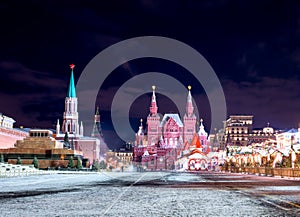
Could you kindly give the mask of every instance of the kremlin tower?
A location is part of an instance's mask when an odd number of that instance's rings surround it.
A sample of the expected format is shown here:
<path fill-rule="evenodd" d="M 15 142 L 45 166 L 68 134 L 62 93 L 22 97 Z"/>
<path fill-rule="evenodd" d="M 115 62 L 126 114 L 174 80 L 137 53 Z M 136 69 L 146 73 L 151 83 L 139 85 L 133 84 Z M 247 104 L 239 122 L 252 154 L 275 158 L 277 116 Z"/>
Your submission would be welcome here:
<path fill-rule="evenodd" d="M 94 123 L 91 135 L 91 137 L 96 138 L 98 138 L 100 141 L 100 154 L 101 158 L 104 158 L 106 153 L 108 150 L 108 148 L 104 140 L 102 132 L 101 124 L 100 119 L 100 115 L 99 108 L 97 105 L 96 111 L 94 117 Z"/>
<path fill-rule="evenodd" d="M 91 163 L 95 160 L 100 160 L 100 139 L 95 136 L 93 137 L 88 137 L 84 136 L 83 122 L 81 121 L 79 126 L 78 100 L 76 94 L 76 90 L 73 71 L 75 66 L 74 64 L 70 64 L 71 72 L 70 80 L 67 95 L 65 99 L 65 110 L 63 114 L 63 118 L 62 127 L 60 125 L 59 119 L 57 120 L 56 131 L 56 140 L 63 142 L 65 137 L 69 138 L 69 142 L 71 143 L 70 147 L 75 150 L 83 152 L 83 158 L 87 159 Z M 100 115 L 99 118 L 97 112 L 95 116 L 95 121 L 97 129 L 102 129 L 98 128 L 100 125 Z M 94 136 L 96 131 L 92 131 L 92 135 Z M 96 132 L 102 132 L 99 130 Z"/>
<path fill-rule="evenodd" d="M 71 70 L 71 74 L 67 97 L 65 99 L 65 111 L 63 115 L 63 118 L 62 133 L 74 134 L 74 137 L 82 137 L 83 135 L 83 126 L 81 121 L 81 126 L 79 129 L 78 118 L 78 110 L 77 112 L 78 104 L 78 100 L 76 96 L 76 91 L 74 81 L 74 77 L 73 70 L 75 66 L 76 65 L 72 64 L 70 66 Z M 59 120 L 58 123 L 59 125 Z"/>

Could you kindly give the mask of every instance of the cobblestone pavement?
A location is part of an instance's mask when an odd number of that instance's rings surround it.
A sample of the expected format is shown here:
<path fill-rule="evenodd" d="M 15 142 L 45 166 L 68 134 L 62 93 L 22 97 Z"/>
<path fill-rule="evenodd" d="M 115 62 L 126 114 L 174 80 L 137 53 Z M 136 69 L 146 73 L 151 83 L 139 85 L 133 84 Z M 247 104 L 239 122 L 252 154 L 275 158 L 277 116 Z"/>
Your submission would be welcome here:
<path fill-rule="evenodd" d="M 206 172 L 196 173 L 150 172 L 141 173 L 133 172 L 78 174 L 58 174 L 28 177 L 6 178 L 0 179 L 0 216 L 122 216 L 249 216 L 300 216 L 300 180 L 266 177 L 251 175 L 223 173 L 212 173 Z"/>

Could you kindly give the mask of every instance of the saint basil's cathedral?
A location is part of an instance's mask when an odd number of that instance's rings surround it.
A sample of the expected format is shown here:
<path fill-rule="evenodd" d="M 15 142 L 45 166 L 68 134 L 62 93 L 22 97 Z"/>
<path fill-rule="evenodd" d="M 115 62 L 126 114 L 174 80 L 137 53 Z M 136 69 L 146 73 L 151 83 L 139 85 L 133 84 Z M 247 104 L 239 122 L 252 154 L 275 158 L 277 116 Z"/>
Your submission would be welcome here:
<path fill-rule="evenodd" d="M 191 86 L 188 87 L 188 91 L 185 116 L 184 114 L 183 121 L 178 114 L 164 114 L 162 120 L 158 114 L 158 107 L 155 92 L 155 86 L 151 86 L 153 90 L 150 108 L 150 112 L 147 118 L 147 136 L 144 131 L 142 121 L 138 131 L 136 134 L 135 145 L 133 149 L 133 161 L 136 166 L 148 170 L 170 170 L 174 169 L 179 170 L 192 170 L 207 169 L 209 163 L 211 163 L 212 158 L 207 156 L 210 151 L 208 144 L 208 134 L 205 132 L 202 119 L 200 121 L 199 131 L 197 132 L 196 125 L 197 119 L 194 110 L 191 93 Z"/>

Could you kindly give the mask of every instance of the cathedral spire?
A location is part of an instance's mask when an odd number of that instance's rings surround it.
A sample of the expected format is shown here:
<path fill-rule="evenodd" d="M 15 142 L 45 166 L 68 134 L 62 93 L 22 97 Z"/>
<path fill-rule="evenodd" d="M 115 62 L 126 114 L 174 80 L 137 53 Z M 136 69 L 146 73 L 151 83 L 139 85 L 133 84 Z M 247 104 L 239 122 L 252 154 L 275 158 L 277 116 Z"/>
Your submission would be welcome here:
<path fill-rule="evenodd" d="M 76 91 L 75 87 L 74 80 L 73 70 L 75 66 L 76 65 L 72 64 L 70 66 L 71 70 L 71 74 L 69 86 L 68 91 L 68 97 L 72 98 L 76 98 Z"/>
<path fill-rule="evenodd" d="M 59 119 L 57 119 L 56 132 L 56 134 L 59 134 L 60 132 L 60 128 Z"/>
<path fill-rule="evenodd" d="M 156 100 L 155 89 L 157 87 L 153 86 L 152 87 L 153 92 L 152 97 L 152 99 L 150 109 L 150 114 L 151 116 L 155 116 L 157 115 L 157 111 L 158 109 Z"/>
<path fill-rule="evenodd" d="M 136 138 L 135 145 L 138 146 L 143 146 L 144 142 L 144 136 L 143 123 L 143 119 L 140 119 L 140 124 L 138 132 L 136 134 Z"/>
<path fill-rule="evenodd" d="M 186 106 L 186 113 L 188 117 L 192 117 L 194 110 L 193 104 L 192 101 L 191 91 L 191 87 L 189 84 L 188 89 L 187 103 Z"/>

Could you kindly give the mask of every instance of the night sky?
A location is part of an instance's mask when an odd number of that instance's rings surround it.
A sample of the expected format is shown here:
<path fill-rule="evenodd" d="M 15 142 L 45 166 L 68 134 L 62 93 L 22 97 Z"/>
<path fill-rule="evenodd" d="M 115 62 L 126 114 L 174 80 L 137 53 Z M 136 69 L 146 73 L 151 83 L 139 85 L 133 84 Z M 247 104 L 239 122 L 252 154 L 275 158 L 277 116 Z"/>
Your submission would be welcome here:
<path fill-rule="evenodd" d="M 229 1 L 223 0 L 183 1 L 160 1 L 142 0 L 140 1 L 58 1 L 5 1 L 0 3 L 0 70 L 1 74 L 0 85 L 0 112 L 15 119 L 15 126 L 51 128 L 55 129 L 56 119 L 62 119 L 70 74 L 69 64 L 73 63 L 76 65 L 74 73 L 76 81 L 90 60 L 105 48 L 123 40 L 139 36 L 162 36 L 172 38 L 183 42 L 194 48 L 206 58 L 219 78 L 225 93 L 228 114 L 254 114 L 254 127 L 262 128 L 269 122 L 274 128 L 285 129 L 296 127 L 300 121 L 300 1 Z M 207 127 L 210 128 L 210 109 L 206 94 L 190 73 L 174 63 L 154 58 L 146 58 L 130 61 L 114 70 L 102 85 L 97 102 L 100 107 L 102 129 L 110 147 L 120 146 L 120 142 L 114 134 L 110 114 L 110 108 L 115 93 L 122 84 L 136 75 L 150 71 L 155 71 L 171 75 L 182 82 L 186 86 L 190 84 L 194 87 L 192 93 Z M 149 92 L 136 100 L 131 106 L 130 113 L 132 127 L 137 130 L 140 118 L 146 118 L 149 112 L 151 85 L 149 83 Z M 176 112 L 174 105 L 167 97 L 157 94 L 159 112 Z"/>

